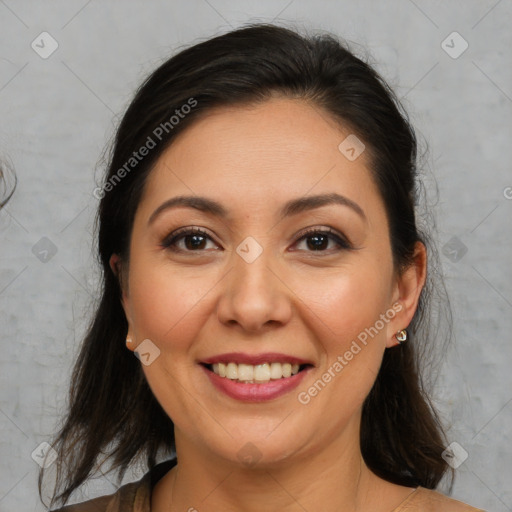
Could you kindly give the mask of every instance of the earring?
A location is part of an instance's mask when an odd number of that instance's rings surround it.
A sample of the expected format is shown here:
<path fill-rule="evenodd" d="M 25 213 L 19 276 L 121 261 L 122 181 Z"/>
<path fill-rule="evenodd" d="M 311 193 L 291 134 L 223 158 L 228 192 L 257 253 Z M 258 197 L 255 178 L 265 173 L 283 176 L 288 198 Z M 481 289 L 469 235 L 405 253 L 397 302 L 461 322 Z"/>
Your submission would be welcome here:
<path fill-rule="evenodd" d="M 395 336 L 399 344 L 401 344 L 407 341 L 408 335 L 406 329 L 402 329 L 395 334 Z"/>
<path fill-rule="evenodd" d="M 126 339 L 126 343 L 129 344 L 133 342 L 133 339 L 129 336 L 127 336 Z"/>

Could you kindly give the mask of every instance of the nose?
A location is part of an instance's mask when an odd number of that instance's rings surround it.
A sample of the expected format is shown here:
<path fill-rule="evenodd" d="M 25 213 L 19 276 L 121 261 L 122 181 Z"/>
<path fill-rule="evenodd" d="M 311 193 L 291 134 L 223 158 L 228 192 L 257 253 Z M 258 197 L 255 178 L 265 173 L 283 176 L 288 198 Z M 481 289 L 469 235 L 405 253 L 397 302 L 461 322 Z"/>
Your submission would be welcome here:
<path fill-rule="evenodd" d="M 292 312 L 292 293 L 286 285 L 285 281 L 276 269 L 279 265 L 272 265 L 270 251 L 263 251 L 254 261 L 246 260 L 237 253 L 233 252 L 233 266 L 222 283 L 221 295 L 219 299 L 217 310 L 219 321 L 226 325 L 236 325 L 245 331 L 256 332 L 285 325 L 290 320 Z"/>

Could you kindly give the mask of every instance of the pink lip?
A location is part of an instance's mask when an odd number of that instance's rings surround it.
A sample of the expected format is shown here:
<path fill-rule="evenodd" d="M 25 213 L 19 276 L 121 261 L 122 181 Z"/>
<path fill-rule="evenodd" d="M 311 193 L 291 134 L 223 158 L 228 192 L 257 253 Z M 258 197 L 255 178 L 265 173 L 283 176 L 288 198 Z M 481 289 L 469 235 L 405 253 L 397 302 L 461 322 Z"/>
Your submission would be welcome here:
<path fill-rule="evenodd" d="M 288 378 L 283 378 L 269 381 L 268 383 L 241 383 L 218 375 L 204 366 L 200 365 L 214 386 L 228 396 L 237 400 L 248 402 L 262 402 L 271 400 L 279 397 L 296 388 L 307 374 L 312 368 L 308 367 L 296 374 Z M 246 364 L 259 364 L 257 363 L 243 363 Z M 234 362 L 233 358 L 229 360 Z M 265 361 L 270 361 L 266 358 Z"/>
<path fill-rule="evenodd" d="M 280 353 L 264 353 L 252 355 L 243 353 L 226 353 L 214 356 L 202 361 L 203 364 L 226 363 L 233 362 L 239 364 L 248 364 L 253 365 L 276 362 L 283 363 L 287 363 L 303 365 L 305 364 L 314 365 L 311 361 Z"/>

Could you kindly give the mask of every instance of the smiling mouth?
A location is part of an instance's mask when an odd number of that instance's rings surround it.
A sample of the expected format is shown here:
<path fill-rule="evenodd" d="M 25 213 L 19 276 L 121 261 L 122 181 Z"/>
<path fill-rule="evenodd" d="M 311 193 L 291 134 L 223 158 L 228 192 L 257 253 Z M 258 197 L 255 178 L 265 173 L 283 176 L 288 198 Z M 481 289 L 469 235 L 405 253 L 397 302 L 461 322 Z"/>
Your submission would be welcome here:
<path fill-rule="evenodd" d="M 299 373 L 312 365 L 308 364 L 298 364 L 274 362 L 254 365 L 246 364 L 239 364 L 232 362 L 220 363 L 209 364 L 201 363 L 205 368 L 219 376 L 239 383 L 256 384 L 264 384 L 273 381 L 289 378 Z"/>

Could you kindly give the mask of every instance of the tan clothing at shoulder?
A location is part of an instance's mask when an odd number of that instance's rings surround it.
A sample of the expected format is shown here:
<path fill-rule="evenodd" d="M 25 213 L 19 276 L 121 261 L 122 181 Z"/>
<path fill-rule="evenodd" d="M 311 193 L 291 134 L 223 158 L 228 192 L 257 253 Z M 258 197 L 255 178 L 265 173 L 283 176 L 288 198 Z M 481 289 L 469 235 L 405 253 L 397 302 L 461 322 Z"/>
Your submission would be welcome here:
<path fill-rule="evenodd" d="M 121 486 L 116 493 L 106 496 L 99 497 L 80 504 L 70 505 L 51 512 L 151 512 L 151 497 L 152 491 L 157 482 L 177 463 L 175 459 L 158 464 L 153 468 L 138 481 Z M 445 496 L 435 491 L 418 487 L 396 508 L 389 512 L 486 512 L 481 509 L 477 509 L 461 502 Z"/>
<path fill-rule="evenodd" d="M 70 505 L 64 507 L 51 512 L 151 512 L 151 498 L 152 490 L 160 479 L 177 463 L 176 459 L 172 459 L 158 464 L 149 471 L 138 481 L 126 484 L 122 486 L 113 494 L 96 498 L 83 503 Z"/>
<path fill-rule="evenodd" d="M 430 490 L 419 486 L 415 491 L 410 494 L 407 499 L 391 512 L 486 512 L 481 509 L 477 509 L 461 502 L 448 497 L 436 491 Z"/>

